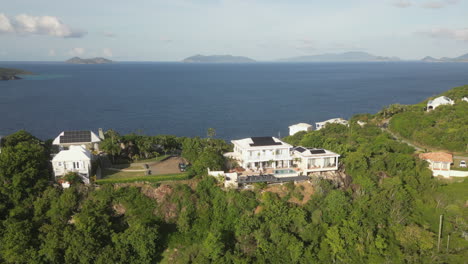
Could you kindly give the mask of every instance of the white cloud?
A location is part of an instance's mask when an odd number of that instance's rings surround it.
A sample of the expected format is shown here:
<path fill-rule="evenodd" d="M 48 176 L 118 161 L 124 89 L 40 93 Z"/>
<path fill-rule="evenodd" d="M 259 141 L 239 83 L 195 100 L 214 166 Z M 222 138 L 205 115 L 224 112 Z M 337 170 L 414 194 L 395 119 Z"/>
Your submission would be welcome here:
<path fill-rule="evenodd" d="M 446 7 L 450 5 L 454 5 L 458 3 L 460 1 L 458 0 L 444 0 L 442 1 L 432 1 L 426 2 L 421 5 L 423 8 L 436 9 L 438 9 Z"/>
<path fill-rule="evenodd" d="M 83 48 L 81 48 L 77 47 L 79 48 L 74 48 L 68 52 L 70 54 L 68 55 L 75 56 L 80 56 L 84 54 L 85 53 L 85 49 Z"/>
<path fill-rule="evenodd" d="M 433 38 L 448 39 L 466 41 L 468 42 L 468 28 L 458 29 L 438 28 L 434 28 L 429 31 L 416 32 L 418 33 L 416 34 L 427 36 Z"/>
<path fill-rule="evenodd" d="M 31 34 L 44 35 L 67 38 L 76 38 L 84 36 L 86 32 L 79 30 L 70 28 L 70 27 L 62 22 L 59 18 L 52 16 L 32 16 L 25 14 L 21 14 L 11 19 L 4 14 L 0 12 L 0 33 L 16 33 L 22 35 L 27 35 Z"/>
<path fill-rule="evenodd" d="M 395 1 L 391 4 L 394 6 L 400 8 L 406 8 L 412 6 L 412 3 L 410 1 L 406 0 L 397 0 L 399 1 Z"/>
<path fill-rule="evenodd" d="M 13 26 L 12 25 L 8 17 L 7 17 L 2 13 L 0 13 L 0 33 L 9 33 L 14 32 Z"/>
<path fill-rule="evenodd" d="M 102 52 L 103 56 L 108 57 L 112 57 L 113 55 L 113 53 L 111 49 L 109 48 L 104 48 Z"/>
<path fill-rule="evenodd" d="M 56 56 L 56 51 L 54 49 L 50 49 L 48 53 L 49 56 Z"/>

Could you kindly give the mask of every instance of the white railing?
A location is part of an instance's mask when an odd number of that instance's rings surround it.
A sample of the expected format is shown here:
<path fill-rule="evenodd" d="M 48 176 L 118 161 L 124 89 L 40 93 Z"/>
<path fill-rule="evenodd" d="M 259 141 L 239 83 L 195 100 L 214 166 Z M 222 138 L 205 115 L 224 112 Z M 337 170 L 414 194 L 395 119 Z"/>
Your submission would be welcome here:
<path fill-rule="evenodd" d="M 245 161 L 251 162 L 254 161 L 267 161 L 271 160 L 275 161 L 280 160 L 290 160 L 293 158 L 289 155 L 253 155 L 251 156 L 245 156 L 243 157 Z"/>

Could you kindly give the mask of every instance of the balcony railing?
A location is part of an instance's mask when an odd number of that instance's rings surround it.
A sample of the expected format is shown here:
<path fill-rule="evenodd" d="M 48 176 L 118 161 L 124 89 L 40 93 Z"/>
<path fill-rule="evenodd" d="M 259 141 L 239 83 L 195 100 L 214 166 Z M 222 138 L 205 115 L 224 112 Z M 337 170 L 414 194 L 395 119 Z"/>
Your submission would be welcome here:
<path fill-rule="evenodd" d="M 289 160 L 293 158 L 289 155 L 253 155 L 251 156 L 243 156 L 244 160 L 253 161 L 262 160 L 266 161 L 271 160 Z"/>

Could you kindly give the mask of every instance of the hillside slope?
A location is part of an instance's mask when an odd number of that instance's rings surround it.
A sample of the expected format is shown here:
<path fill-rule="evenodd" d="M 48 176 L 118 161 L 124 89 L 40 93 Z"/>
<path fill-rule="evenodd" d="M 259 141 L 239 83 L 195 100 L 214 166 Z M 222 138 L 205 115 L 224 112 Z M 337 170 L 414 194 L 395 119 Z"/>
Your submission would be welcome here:
<path fill-rule="evenodd" d="M 468 134 L 468 102 L 462 101 L 463 97 L 468 96 L 468 86 L 454 88 L 435 97 L 443 95 L 455 100 L 455 105 L 439 106 L 434 110 L 429 112 L 423 111 L 429 98 L 420 104 L 408 107 L 402 112 L 394 115 L 391 119 L 389 128 L 393 132 L 422 146 L 432 149 L 438 149 L 456 152 L 467 152 Z"/>

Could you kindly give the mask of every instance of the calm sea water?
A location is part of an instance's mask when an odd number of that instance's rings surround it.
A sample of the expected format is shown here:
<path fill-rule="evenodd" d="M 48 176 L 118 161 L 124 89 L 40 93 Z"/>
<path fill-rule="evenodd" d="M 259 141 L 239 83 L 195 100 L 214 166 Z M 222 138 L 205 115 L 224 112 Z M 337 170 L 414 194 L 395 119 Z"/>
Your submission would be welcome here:
<path fill-rule="evenodd" d="M 414 104 L 453 87 L 468 84 L 468 63 L 419 63 L 415 62 L 383 63 L 316 63 L 294 64 L 272 63 L 246 64 L 215 64 L 149 63 L 122 63 L 107 65 L 70 65 L 62 63 L 46 63 L 2 62 L 0 67 L 13 67 L 28 70 L 38 74 L 23 80 L 0 82 L 0 136 L 24 129 L 43 139 L 53 138 L 62 130 L 114 129 L 121 133 L 172 134 L 179 136 L 205 136 L 207 128 L 215 128 L 219 138 L 232 139 L 253 136 L 287 135 L 289 125 L 300 122 L 311 123 L 337 117 L 348 118 L 357 113 L 374 113 L 391 103 Z"/>

